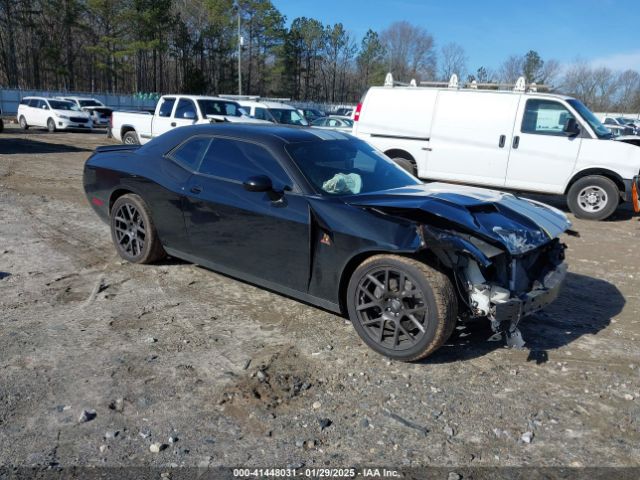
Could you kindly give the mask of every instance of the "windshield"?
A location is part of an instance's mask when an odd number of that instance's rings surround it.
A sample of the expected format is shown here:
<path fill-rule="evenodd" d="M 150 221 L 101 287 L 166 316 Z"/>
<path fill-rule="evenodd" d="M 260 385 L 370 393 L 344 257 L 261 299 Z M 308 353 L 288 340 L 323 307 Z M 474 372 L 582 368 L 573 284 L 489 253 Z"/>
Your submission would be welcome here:
<path fill-rule="evenodd" d="M 600 122 L 600 121 L 584 104 L 578 100 L 571 99 L 567 101 L 578 113 L 591 127 L 600 139 L 608 139 L 612 137 L 611 131 Z"/>
<path fill-rule="evenodd" d="M 244 112 L 237 103 L 229 101 L 215 100 L 198 100 L 201 112 L 205 117 L 208 115 L 221 115 L 239 117 L 245 114 Z"/>
<path fill-rule="evenodd" d="M 320 194 L 327 195 L 350 195 L 391 189 L 421 184 L 422 183 L 404 170 L 383 154 L 379 152 L 363 141 L 356 139 L 344 139 L 342 140 L 324 140 L 290 144 L 285 147 L 291 157 L 304 175 Z"/>
<path fill-rule="evenodd" d="M 270 108 L 269 113 L 273 116 L 277 123 L 293 125 L 300 125 L 307 126 L 308 122 L 295 110 L 291 109 L 282 109 Z"/>
<path fill-rule="evenodd" d="M 49 104 L 51 109 L 58 110 L 79 111 L 79 109 L 76 105 L 72 103 L 67 101 L 53 100 L 49 100 Z"/>
<path fill-rule="evenodd" d="M 99 107 L 103 106 L 101 103 L 95 100 L 79 100 L 79 103 L 81 107 Z"/>

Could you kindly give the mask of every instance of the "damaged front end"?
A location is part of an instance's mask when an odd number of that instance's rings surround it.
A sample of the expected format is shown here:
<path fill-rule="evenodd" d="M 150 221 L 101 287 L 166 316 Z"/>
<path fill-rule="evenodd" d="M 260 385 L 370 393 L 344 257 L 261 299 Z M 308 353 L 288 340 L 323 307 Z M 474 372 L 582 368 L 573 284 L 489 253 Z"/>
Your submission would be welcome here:
<path fill-rule="evenodd" d="M 467 240 L 476 248 L 475 255 L 468 250 L 450 250 L 447 255 L 454 273 L 454 279 L 460 295 L 467 307 L 467 316 L 471 318 L 485 317 L 489 319 L 496 337 L 504 336 L 509 346 L 522 347 L 524 342 L 517 326 L 521 319 L 544 308 L 556 299 L 567 273 L 567 266 L 564 260 L 565 245 L 557 238 L 541 246 L 516 255 L 500 249 L 477 238 L 472 237 Z"/>
<path fill-rule="evenodd" d="M 523 199 L 506 193 L 440 184 L 433 184 L 400 192 L 391 198 L 387 197 L 383 203 L 373 198 L 360 198 L 359 204 L 375 208 L 379 212 L 413 221 L 420 236 L 423 249 L 432 253 L 445 268 L 451 272 L 467 319 L 488 318 L 494 333 L 493 339 L 504 337 L 510 346 L 520 347 L 525 344 L 517 327 L 521 319 L 542 309 L 556 299 L 567 273 L 565 261 L 565 246 L 559 239 L 561 234 L 570 230 L 571 224 L 564 213 L 535 201 Z"/>

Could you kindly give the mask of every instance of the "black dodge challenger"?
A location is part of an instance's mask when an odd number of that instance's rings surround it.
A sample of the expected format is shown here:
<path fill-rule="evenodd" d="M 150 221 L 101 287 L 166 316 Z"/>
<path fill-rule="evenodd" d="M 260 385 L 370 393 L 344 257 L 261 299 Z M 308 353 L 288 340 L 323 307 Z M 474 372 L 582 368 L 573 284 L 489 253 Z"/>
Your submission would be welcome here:
<path fill-rule="evenodd" d="M 84 172 L 84 189 L 95 212 L 110 225 L 113 241 L 120 256 L 134 263 L 153 263 L 168 254 L 333 311 L 348 315 L 361 338 L 373 349 L 389 357 L 409 361 L 426 357 L 449 338 L 458 318 L 486 317 L 495 331 L 513 345 L 523 344 L 517 326 L 520 319 L 554 301 L 566 273 L 564 246 L 558 237 L 571 226 L 564 214 L 548 206 L 505 193 L 439 183 L 423 184 L 366 143 L 341 132 L 276 126 L 219 124 L 183 127 L 168 132 L 141 147 L 132 145 L 101 147 L 87 160 Z"/>

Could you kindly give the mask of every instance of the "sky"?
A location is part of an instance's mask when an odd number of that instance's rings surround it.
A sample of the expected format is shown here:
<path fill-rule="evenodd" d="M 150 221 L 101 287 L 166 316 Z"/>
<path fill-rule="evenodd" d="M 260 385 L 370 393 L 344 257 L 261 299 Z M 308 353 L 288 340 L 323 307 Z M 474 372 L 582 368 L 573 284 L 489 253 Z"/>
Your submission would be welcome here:
<path fill-rule="evenodd" d="M 640 0 L 533 0 L 510 1 L 448 0 L 272 0 L 273 4 L 287 17 L 287 26 L 295 17 L 304 16 L 315 18 L 326 24 L 342 23 L 357 39 L 358 43 L 369 28 L 380 33 L 393 22 L 404 20 L 424 28 L 433 35 L 437 49 L 448 42 L 456 42 L 465 49 L 468 59 L 467 69 L 474 72 L 480 65 L 495 71 L 510 54 L 524 55 L 528 50 L 536 50 L 543 59 L 555 59 L 565 66 L 579 59 L 596 66 L 606 66 L 616 70 L 634 69 L 640 71 Z"/>

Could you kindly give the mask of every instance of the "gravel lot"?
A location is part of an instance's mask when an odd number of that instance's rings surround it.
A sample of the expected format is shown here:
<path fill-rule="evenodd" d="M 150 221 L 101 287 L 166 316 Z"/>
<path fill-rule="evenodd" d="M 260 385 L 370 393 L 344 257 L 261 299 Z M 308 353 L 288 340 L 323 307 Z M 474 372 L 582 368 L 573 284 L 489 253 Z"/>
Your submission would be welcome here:
<path fill-rule="evenodd" d="M 0 464 L 23 466 L 348 466 L 352 465 L 409 466 L 639 466 L 640 454 L 640 296 L 639 218 L 623 207 L 613 220 L 601 223 L 574 221 L 581 238 L 566 237 L 571 274 L 559 300 L 544 312 L 526 320 L 521 328 L 530 348 L 517 351 L 486 340 L 492 333 L 485 323 L 459 328 L 446 346 L 421 364 L 393 363 L 365 348 L 346 319 L 175 259 L 153 266 L 136 266 L 121 261 L 112 247 L 108 227 L 99 221 L 82 195 L 82 164 L 96 146 L 111 143 L 104 134 L 24 132 L 9 124 L 0 138 Z M 160 443 L 159 453 L 149 450 L 153 443 Z"/>

